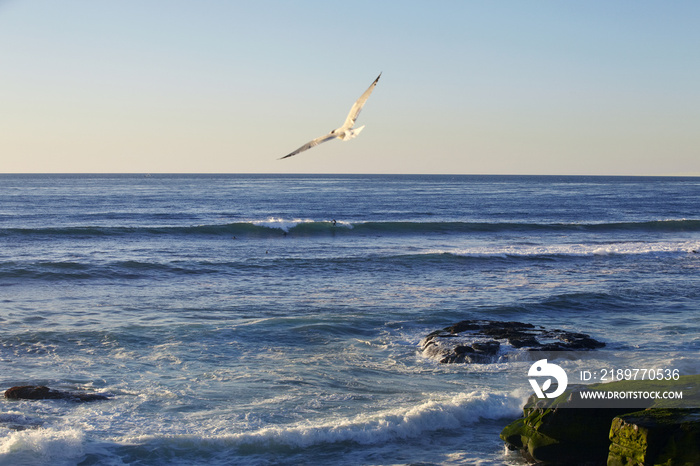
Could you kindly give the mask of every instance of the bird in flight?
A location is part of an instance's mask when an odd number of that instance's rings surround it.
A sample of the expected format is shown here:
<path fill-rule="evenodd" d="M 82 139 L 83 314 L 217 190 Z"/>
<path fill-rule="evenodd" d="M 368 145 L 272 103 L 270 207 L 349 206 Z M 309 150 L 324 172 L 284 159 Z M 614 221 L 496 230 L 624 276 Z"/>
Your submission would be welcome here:
<path fill-rule="evenodd" d="M 353 128 L 356 120 L 378 81 L 381 76 L 381 73 L 353 105 L 343 125 L 327 134 L 317 138 L 305 144 L 294 151 L 280 158 L 280 160 L 290 157 L 323 143 L 333 139 L 339 139 L 346 141 L 355 137 L 362 131 L 364 125 L 358 128 Z"/>

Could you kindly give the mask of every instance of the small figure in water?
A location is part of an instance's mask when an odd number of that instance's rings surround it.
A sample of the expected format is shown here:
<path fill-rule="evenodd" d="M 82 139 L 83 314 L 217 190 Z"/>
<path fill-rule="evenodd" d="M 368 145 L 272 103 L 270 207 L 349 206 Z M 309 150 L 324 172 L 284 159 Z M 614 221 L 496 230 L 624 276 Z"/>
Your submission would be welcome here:
<path fill-rule="evenodd" d="M 337 223 L 335 219 L 334 218 L 331 222 L 333 226 L 336 226 L 336 222 Z"/>

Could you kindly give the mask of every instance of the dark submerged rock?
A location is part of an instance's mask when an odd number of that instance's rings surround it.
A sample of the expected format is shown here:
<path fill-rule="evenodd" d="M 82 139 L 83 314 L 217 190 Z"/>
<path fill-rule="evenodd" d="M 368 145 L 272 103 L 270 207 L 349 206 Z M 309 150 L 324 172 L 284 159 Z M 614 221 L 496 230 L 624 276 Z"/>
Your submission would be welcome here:
<path fill-rule="evenodd" d="M 437 359 L 442 363 L 488 363 L 497 361 L 501 358 L 507 359 L 509 351 L 516 349 L 523 351 L 586 351 L 604 347 L 605 343 L 595 340 L 587 334 L 556 329 L 548 330 L 543 327 L 526 323 L 511 321 L 465 320 L 443 329 L 432 332 L 420 343 L 425 356 Z"/>
<path fill-rule="evenodd" d="M 24 415 L 12 413 L 13 414 L 6 414 L 0 413 L 0 427 L 6 428 L 11 430 L 20 431 L 31 429 L 36 429 L 40 427 L 44 424 L 43 420 L 36 418 L 28 417 Z"/>
<path fill-rule="evenodd" d="M 49 399 L 75 401 L 76 402 L 89 402 L 109 399 L 108 395 L 80 392 L 70 392 L 51 389 L 45 386 L 39 386 L 30 385 L 26 386 L 15 386 L 5 391 L 4 395 L 6 399 L 25 400 L 45 400 Z"/>

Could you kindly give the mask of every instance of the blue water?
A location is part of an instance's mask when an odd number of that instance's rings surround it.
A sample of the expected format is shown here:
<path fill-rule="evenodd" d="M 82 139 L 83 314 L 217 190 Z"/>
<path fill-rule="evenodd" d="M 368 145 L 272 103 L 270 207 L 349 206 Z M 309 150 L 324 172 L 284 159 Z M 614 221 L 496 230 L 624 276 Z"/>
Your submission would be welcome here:
<path fill-rule="evenodd" d="M 608 345 L 599 354 L 626 354 L 633 363 L 679 368 L 681 373 L 700 373 L 700 178 L 672 178 L 463 176 L 139 175 L 0 175 L 0 389 L 29 384 L 109 394 L 109 401 L 86 403 L 0 400 L 0 464 L 210 464 L 523 464 L 517 455 L 506 452 L 497 434 L 518 412 L 531 391 L 526 375 L 528 363 L 504 362 L 476 365 L 444 365 L 421 354 L 420 342 L 428 333 L 465 319 L 513 320 L 588 333 Z"/>

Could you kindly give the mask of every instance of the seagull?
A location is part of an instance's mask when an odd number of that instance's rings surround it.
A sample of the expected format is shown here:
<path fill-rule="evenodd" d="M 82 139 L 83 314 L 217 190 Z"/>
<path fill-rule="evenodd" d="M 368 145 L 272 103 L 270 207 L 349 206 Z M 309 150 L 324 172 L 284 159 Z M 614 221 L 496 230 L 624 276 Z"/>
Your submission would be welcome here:
<path fill-rule="evenodd" d="M 381 76 L 381 73 L 353 105 L 343 125 L 338 128 L 331 131 L 327 134 L 317 138 L 307 143 L 285 156 L 280 158 L 280 160 L 290 157 L 323 143 L 333 139 L 340 139 L 346 141 L 359 135 L 365 125 L 358 128 L 353 128 L 356 120 L 378 81 Z"/>

